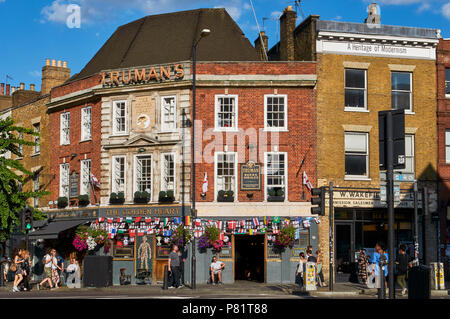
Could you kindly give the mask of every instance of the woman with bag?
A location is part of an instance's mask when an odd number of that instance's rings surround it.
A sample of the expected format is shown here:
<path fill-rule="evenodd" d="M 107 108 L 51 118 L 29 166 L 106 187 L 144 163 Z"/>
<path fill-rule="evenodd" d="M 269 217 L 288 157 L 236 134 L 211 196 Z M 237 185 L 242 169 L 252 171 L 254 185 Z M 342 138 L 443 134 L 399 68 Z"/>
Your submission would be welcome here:
<path fill-rule="evenodd" d="M 42 285 L 46 282 L 48 282 L 51 290 L 53 288 L 52 279 L 52 258 L 51 253 L 52 249 L 48 248 L 46 254 L 43 259 L 44 263 L 44 272 L 46 277 L 39 283 L 38 288 L 42 288 Z"/>
<path fill-rule="evenodd" d="M 58 268 L 61 271 L 63 271 L 63 268 L 59 266 L 57 261 L 56 254 L 56 250 L 52 248 L 51 253 L 52 263 L 51 267 L 52 275 L 52 280 L 55 285 L 55 289 L 61 288 L 59 286 L 60 277 L 58 272 Z"/>
<path fill-rule="evenodd" d="M 306 260 L 304 252 L 301 252 L 299 255 L 299 262 L 297 267 L 296 276 L 296 283 L 300 285 L 300 288 L 303 288 L 304 276 L 305 269 L 307 260 Z"/>
<path fill-rule="evenodd" d="M 30 254 L 28 250 L 24 250 L 22 254 L 22 256 L 24 260 L 22 268 L 23 274 L 23 279 L 20 285 L 21 287 L 21 289 L 19 290 L 30 291 L 29 282 L 31 270 L 30 263 Z"/>
<path fill-rule="evenodd" d="M 23 254 L 24 250 L 20 249 L 19 249 L 18 253 L 14 258 L 14 262 L 10 269 L 13 272 L 15 267 L 15 276 L 13 286 L 13 292 L 19 292 L 18 285 L 23 279 L 24 273 L 24 269 L 23 271 L 24 265 L 24 261 Z"/>

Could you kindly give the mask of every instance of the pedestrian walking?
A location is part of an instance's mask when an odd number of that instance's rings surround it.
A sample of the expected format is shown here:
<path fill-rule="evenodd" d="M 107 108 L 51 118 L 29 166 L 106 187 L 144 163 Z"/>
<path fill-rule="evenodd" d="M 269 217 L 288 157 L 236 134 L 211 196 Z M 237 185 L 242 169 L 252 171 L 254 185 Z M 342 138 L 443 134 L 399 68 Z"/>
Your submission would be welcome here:
<path fill-rule="evenodd" d="M 62 271 L 63 269 L 58 265 L 56 255 L 56 251 L 57 250 L 53 249 L 51 251 L 51 256 L 52 262 L 51 266 L 52 276 L 52 280 L 55 286 L 55 290 L 56 289 L 60 288 L 59 285 L 60 278 L 58 270 Z"/>
<path fill-rule="evenodd" d="M 22 269 L 23 275 L 23 279 L 20 285 L 21 287 L 20 291 L 21 290 L 25 291 L 29 291 L 30 287 L 29 283 L 31 272 L 31 267 L 30 254 L 28 250 L 24 250 L 22 254 L 22 256 L 24 260 Z"/>
<path fill-rule="evenodd" d="M 52 249 L 50 248 L 48 248 L 46 252 L 46 254 L 43 259 L 44 264 L 44 268 L 45 278 L 39 283 L 38 288 L 44 287 L 43 286 L 43 285 L 46 281 L 49 285 L 51 290 L 52 288 L 53 290 L 52 275 L 52 254 L 51 256 Z"/>
<path fill-rule="evenodd" d="M 59 281 L 60 285 L 64 285 L 65 281 L 65 273 L 64 262 L 64 258 L 59 255 L 57 256 L 56 257 L 57 261 L 57 265 L 62 269 L 60 271 L 58 268 L 57 272 L 58 270 Z"/>
<path fill-rule="evenodd" d="M 319 280 L 319 286 L 322 287 L 327 287 L 327 285 L 324 279 L 323 273 L 322 270 L 322 254 L 320 250 L 317 250 L 316 253 L 316 268 Z"/>
<path fill-rule="evenodd" d="M 170 273 L 170 278 L 168 288 L 179 288 L 180 286 L 179 277 L 180 279 L 180 258 L 178 254 L 178 247 L 177 245 L 173 245 L 171 253 L 169 254 L 168 265 L 168 270 Z"/>
<path fill-rule="evenodd" d="M 183 287 L 184 285 L 184 265 L 185 259 L 183 255 L 179 249 L 177 253 L 178 254 L 180 263 L 180 271 L 179 278 L 180 286 Z"/>
<path fill-rule="evenodd" d="M 299 255 L 299 262 L 297 266 L 296 275 L 296 283 L 300 285 L 300 288 L 303 288 L 304 284 L 304 276 L 306 265 L 307 260 L 304 252 L 301 252 Z"/>
<path fill-rule="evenodd" d="M 399 253 L 397 257 L 396 263 L 397 267 L 397 282 L 402 289 L 401 295 L 405 295 L 407 291 L 406 281 L 408 270 L 408 266 L 411 266 L 410 261 L 411 263 L 410 257 L 406 252 L 406 247 L 403 243 L 399 248 Z"/>
<path fill-rule="evenodd" d="M 374 246 L 376 251 L 374 254 L 372 260 L 372 264 L 374 264 L 374 266 L 372 272 L 376 279 L 376 287 L 380 290 L 382 286 L 381 277 L 380 256 L 384 254 L 386 258 L 386 264 L 388 261 L 388 255 L 385 251 L 384 249 L 384 245 L 378 243 Z M 384 268 L 385 277 L 385 281 L 384 284 L 387 289 L 387 284 L 388 268 L 386 265 Z"/>
<path fill-rule="evenodd" d="M 23 254 L 24 250 L 23 249 L 19 249 L 17 254 L 14 257 L 14 265 L 13 272 L 15 269 L 15 274 L 13 286 L 13 292 L 19 292 L 18 286 L 19 284 L 23 279 L 24 269 L 23 271 L 24 265 L 24 261 Z"/>
<path fill-rule="evenodd" d="M 368 270 L 368 265 L 369 261 L 368 257 L 365 252 L 365 249 L 360 249 L 360 253 L 358 259 L 358 277 L 361 284 L 367 285 L 368 273 L 367 268 Z"/>
<path fill-rule="evenodd" d="M 313 257 L 312 250 L 307 250 L 307 262 L 310 262 L 317 263 L 317 259 L 314 255 Z"/>

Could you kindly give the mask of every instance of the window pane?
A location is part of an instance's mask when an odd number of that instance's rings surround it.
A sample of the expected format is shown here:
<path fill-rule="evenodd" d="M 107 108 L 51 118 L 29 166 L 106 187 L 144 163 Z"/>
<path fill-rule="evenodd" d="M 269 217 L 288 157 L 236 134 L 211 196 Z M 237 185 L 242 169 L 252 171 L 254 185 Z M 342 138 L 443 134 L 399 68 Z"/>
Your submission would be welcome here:
<path fill-rule="evenodd" d="M 392 109 L 396 110 L 399 109 L 410 109 L 410 93 L 408 92 L 394 92 L 393 90 L 392 95 Z"/>
<path fill-rule="evenodd" d="M 366 135 L 365 133 L 361 134 L 355 133 L 345 133 L 345 151 L 358 152 L 362 152 L 366 153 L 367 149 L 366 140 Z"/>
<path fill-rule="evenodd" d="M 346 154 L 345 157 L 345 174 L 348 175 L 356 175 L 365 176 L 366 174 L 366 156 L 364 155 L 352 155 Z"/>
<path fill-rule="evenodd" d="M 450 145 L 450 130 L 446 130 L 445 135 L 445 143 L 446 145 Z"/>
<path fill-rule="evenodd" d="M 392 90 L 399 90 L 410 91 L 411 87 L 410 84 L 411 76 L 410 78 L 410 73 L 404 72 L 392 72 L 391 75 L 391 86 Z"/>
<path fill-rule="evenodd" d="M 450 146 L 446 146 L 446 162 L 450 162 Z"/>
<path fill-rule="evenodd" d="M 446 94 L 450 94 L 450 68 L 446 68 L 445 75 L 445 90 Z"/>
<path fill-rule="evenodd" d="M 365 88 L 365 70 L 350 69 L 346 69 L 345 72 L 345 87 L 348 88 Z"/>
<path fill-rule="evenodd" d="M 350 107 L 365 107 L 365 90 L 353 89 L 345 89 L 345 106 Z"/>

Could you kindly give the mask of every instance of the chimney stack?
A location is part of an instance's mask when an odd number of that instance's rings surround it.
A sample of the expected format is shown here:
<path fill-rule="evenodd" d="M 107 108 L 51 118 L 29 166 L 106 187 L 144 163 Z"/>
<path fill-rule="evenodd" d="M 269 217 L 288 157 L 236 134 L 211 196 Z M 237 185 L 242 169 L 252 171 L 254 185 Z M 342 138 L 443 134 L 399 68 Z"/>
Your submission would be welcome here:
<path fill-rule="evenodd" d="M 255 47 L 259 56 L 262 61 L 267 61 L 268 41 L 268 37 L 265 33 L 265 31 L 261 31 L 260 34 L 256 40 L 254 41 Z"/>
<path fill-rule="evenodd" d="M 296 13 L 293 9 L 292 6 L 288 6 L 283 10 L 283 14 L 280 18 L 280 61 L 292 61 L 295 59 L 294 44 L 294 31 L 296 24 Z"/>
<path fill-rule="evenodd" d="M 0 95 L 4 95 L 5 83 L 1 83 L 0 86 Z"/>
<path fill-rule="evenodd" d="M 6 91 L 5 95 L 9 96 L 10 94 L 10 84 L 6 84 Z"/>
<path fill-rule="evenodd" d="M 62 62 L 60 59 L 56 62 L 55 58 L 51 60 L 51 66 L 49 63 L 50 59 L 46 59 L 46 65 L 42 69 L 42 75 L 41 94 L 44 95 L 50 93 L 51 89 L 62 84 L 67 81 L 70 77 L 70 70 L 67 66 L 67 61 Z"/>
<path fill-rule="evenodd" d="M 35 84 L 30 84 L 30 91 L 35 91 Z"/>
<path fill-rule="evenodd" d="M 381 24 L 381 14 L 379 6 L 375 3 L 373 3 L 369 5 L 367 9 L 368 11 L 368 16 L 365 20 L 364 22 L 367 24 Z"/>

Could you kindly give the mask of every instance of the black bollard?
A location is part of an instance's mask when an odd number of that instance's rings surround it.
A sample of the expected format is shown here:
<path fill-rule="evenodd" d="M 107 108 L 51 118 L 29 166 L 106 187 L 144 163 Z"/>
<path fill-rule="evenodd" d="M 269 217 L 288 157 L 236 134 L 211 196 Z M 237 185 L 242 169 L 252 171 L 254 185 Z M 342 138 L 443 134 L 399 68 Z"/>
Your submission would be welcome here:
<path fill-rule="evenodd" d="M 164 266 L 164 277 L 163 286 L 163 290 L 167 290 L 168 288 L 168 266 L 166 266 L 168 265 Z"/>

